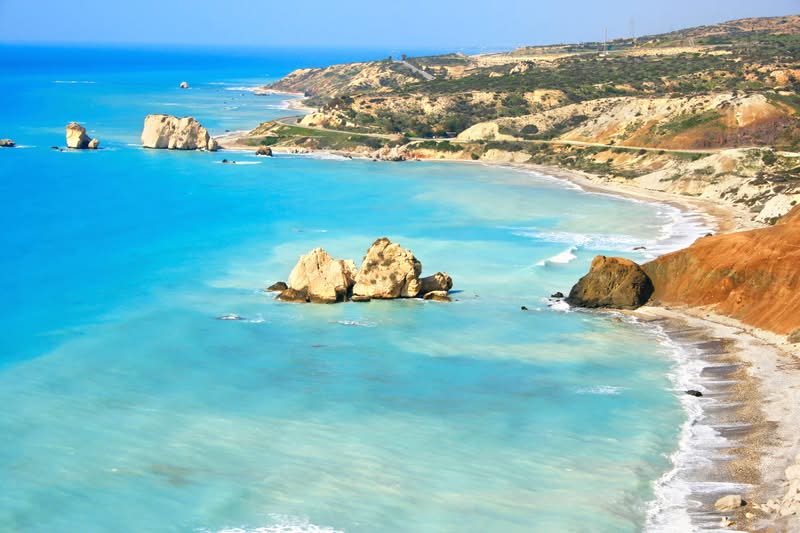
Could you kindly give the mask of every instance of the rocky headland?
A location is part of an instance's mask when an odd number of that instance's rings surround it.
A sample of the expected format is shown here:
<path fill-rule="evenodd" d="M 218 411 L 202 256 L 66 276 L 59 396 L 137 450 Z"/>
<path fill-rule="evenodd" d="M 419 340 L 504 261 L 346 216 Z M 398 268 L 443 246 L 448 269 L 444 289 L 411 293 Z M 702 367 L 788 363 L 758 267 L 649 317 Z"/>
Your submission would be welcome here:
<path fill-rule="evenodd" d="M 144 148 L 179 150 L 199 150 L 216 151 L 219 147 L 218 143 L 198 121 L 192 117 L 179 118 L 175 116 L 159 114 L 150 114 L 145 119 L 141 139 Z"/>
<path fill-rule="evenodd" d="M 364 302 L 374 299 L 419 298 L 449 301 L 448 292 L 452 287 L 452 279 L 448 274 L 441 272 L 422 278 L 422 265 L 412 252 L 384 237 L 375 241 L 367 251 L 359 269 L 353 260 L 335 259 L 319 247 L 300 257 L 288 278 L 288 283 L 277 282 L 266 290 L 278 292 L 277 299 L 290 302 L 333 303 L 349 301 Z"/>

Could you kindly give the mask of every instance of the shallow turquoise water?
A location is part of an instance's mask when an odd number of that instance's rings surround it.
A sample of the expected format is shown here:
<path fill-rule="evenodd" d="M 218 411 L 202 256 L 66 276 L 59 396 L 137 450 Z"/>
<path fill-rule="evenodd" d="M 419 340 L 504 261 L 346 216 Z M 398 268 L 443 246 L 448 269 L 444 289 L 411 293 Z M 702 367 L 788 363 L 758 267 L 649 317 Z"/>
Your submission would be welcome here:
<path fill-rule="evenodd" d="M 0 416 L 0 531 L 319 531 L 634 531 L 642 528 L 654 481 L 668 469 L 684 414 L 668 377 L 674 365 L 670 350 L 645 328 L 599 315 L 550 309 L 546 297 L 557 289 L 566 292 L 597 253 L 633 254 L 634 246 L 670 246 L 658 239 L 691 231 L 670 208 L 584 193 L 550 178 L 474 164 L 384 163 L 288 156 L 265 159 L 234 153 L 237 165 L 221 165 L 222 154 L 145 151 L 136 146 L 143 116 L 151 112 L 191 113 L 216 132 L 246 128 L 283 113 L 280 96 L 260 97 L 230 88 L 251 86 L 298 66 L 261 56 L 263 78 L 254 79 L 249 60 L 214 68 L 191 55 L 177 75 L 173 66 L 157 71 L 70 68 L 68 72 L 5 70 L 1 78 L 19 98 L 6 98 L 7 135 L 28 147 L 0 151 L 0 292 L 4 299 L 0 315 Z M 444 269 L 454 277 L 457 303 L 404 301 L 318 306 L 281 305 L 260 289 L 287 276 L 299 255 L 319 245 L 335 256 L 360 260 L 372 240 L 385 235 L 414 250 L 427 274 Z M 80 153 L 51 151 L 48 146 L 63 143 L 63 125 L 79 119 L 100 137 L 105 151 Z M 226 312 L 242 315 L 246 321 L 213 320 Z M 192 91 L 178 91 L 173 82 L 188 78 Z"/>

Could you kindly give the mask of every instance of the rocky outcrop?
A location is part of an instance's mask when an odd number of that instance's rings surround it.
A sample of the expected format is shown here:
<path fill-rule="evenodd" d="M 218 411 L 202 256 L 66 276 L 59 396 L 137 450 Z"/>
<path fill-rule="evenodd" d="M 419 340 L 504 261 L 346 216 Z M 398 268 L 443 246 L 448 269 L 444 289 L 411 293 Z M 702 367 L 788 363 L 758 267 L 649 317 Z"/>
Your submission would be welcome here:
<path fill-rule="evenodd" d="M 15 145 L 14 141 L 10 139 L 0 139 L 0 147 L 14 147 Z"/>
<path fill-rule="evenodd" d="M 396 146 L 391 148 L 387 146 L 374 151 L 371 155 L 372 158 L 377 160 L 394 162 L 406 160 L 406 155 L 405 146 Z"/>
<path fill-rule="evenodd" d="M 188 83 L 186 81 L 182 81 L 179 87 L 182 89 L 188 89 L 189 87 Z"/>
<path fill-rule="evenodd" d="M 741 495 L 727 495 L 717 499 L 714 505 L 715 509 L 720 512 L 736 510 L 744 505 Z"/>
<path fill-rule="evenodd" d="M 91 138 L 86 133 L 86 129 L 75 121 L 66 126 L 66 143 L 68 148 L 77 149 L 84 149 L 88 148 Z"/>
<path fill-rule="evenodd" d="M 333 303 L 346 301 L 367 302 L 373 299 L 387 299 L 419 297 L 439 301 L 449 301 L 448 292 L 453 286 L 452 278 L 448 274 L 440 272 L 426 278 L 420 278 L 422 266 L 410 250 L 404 249 L 384 237 L 375 241 L 367 251 L 360 272 L 352 260 L 336 260 L 321 248 L 317 248 L 302 256 L 290 274 L 287 285 L 279 281 L 266 290 L 280 292 L 277 298 L 281 301 L 323 303 Z"/>
<path fill-rule="evenodd" d="M 336 260 L 321 248 L 317 248 L 301 257 L 289 276 L 288 282 L 289 290 L 307 293 L 309 302 L 318 303 L 332 303 L 341 302 L 346 300 L 354 284 L 357 271 L 355 264 L 352 260 Z"/>
<path fill-rule="evenodd" d="M 368 250 L 363 260 L 361 268 L 356 276 L 353 294 L 361 296 L 367 296 L 374 299 L 383 299 L 403 297 L 412 298 L 419 295 L 421 288 L 420 275 L 422 266 L 411 251 L 403 248 L 384 237 L 376 240 Z"/>
<path fill-rule="evenodd" d="M 256 155 L 259 156 L 265 156 L 272 157 L 273 155 L 272 149 L 268 146 L 259 146 L 256 151 Z"/>
<path fill-rule="evenodd" d="M 271 292 L 281 292 L 287 289 L 288 289 L 288 285 L 284 282 L 282 281 L 278 281 L 267 287 L 266 291 Z"/>
<path fill-rule="evenodd" d="M 215 151 L 219 148 L 217 143 L 203 126 L 192 117 L 179 118 L 170 115 L 152 114 L 145 118 L 143 131 L 141 137 L 142 145 L 146 148 L 188 150 L 202 150 Z"/>
<path fill-rule="evenodd" d="M 89 142 L 87 146 L 88 149 L 98 149 L 100 143 L 99 139 L 95 138 L 94 138 L 89 141 Z"/>
<path fill-rule="evenodd" d="M 452 289 L 453 284 L 452 279 L 447 273 L 437 272 L 435 275 L 429 276 L 420 279 L 420 290 L 419 294 L 423 296 L 431 292 L 438 291 L 444 291 L 446 293 Z"/>
<path fill-rule="evenodd" d="M 653 285 L 650 279 L 640 266 L 631 260 L 616 257 L 596 256 L 592 263 L 590 270 L 572 289 L 566 300 L 570 305 L 589 308 L 635 309 L 645 304 L 653 293 Z"/>
<path fill-rule="evenodd" d="M 662 256 L 642 266 L 655 285 L 653 300 L 660 303 L 707 307 L 718 313 L 733 317 L 747 324 L 782 334 L 788 334 L 800 327 L 800 268 L 800 206 L 796 206 L 773 227 L 741 232 L 700 238 L 688 248 Z"/>

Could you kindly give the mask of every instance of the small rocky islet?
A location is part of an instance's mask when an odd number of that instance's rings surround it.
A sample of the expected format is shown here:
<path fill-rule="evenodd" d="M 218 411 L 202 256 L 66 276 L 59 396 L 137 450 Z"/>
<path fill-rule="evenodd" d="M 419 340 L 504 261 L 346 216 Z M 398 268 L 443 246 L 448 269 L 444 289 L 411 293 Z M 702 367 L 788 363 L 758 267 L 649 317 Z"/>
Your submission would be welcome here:
<path fill-rule="evenodd" d="M 359 269 L 353 260 L 335 259 L 322 248 L 316 248 L 301 257 L 289 275 L 288 283 L 277 282 L 266 290 L 278 292 L 277 299 L 285 302 L 310 303 L 364 302 L 375 299 L 422 298 L 427 300 L 450 301 L 448 294 L 453 285 L 452 279 L 446 272 L 439 272 L 427 277 L 421 277 L 422 265 L 412 252 L 387 238 L 383 237 L 376 240 L 368 249 Z"/>

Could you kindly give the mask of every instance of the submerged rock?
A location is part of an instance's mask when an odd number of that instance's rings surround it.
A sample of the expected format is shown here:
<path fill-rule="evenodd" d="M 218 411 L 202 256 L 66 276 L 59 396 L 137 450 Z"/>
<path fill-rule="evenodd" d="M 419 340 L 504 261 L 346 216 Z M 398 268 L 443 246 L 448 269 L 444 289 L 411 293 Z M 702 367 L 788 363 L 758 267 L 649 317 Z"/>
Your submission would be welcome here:
<path fill-rule="evenodd" d="M 648 301 L 654 290 L 652 281 L 639 265 L 632 261 L 627 259 L 616 257 L 596 256 L 592 263 L 589 273 L 583 277 L 579 281 L 572 289 L 566 300 L 570 305 L 589 308 L 635 309 L 643 305 Z"/>
<path fill-rule="evenodd" d="M 306 292 L 309 301 L 316 303 L 332 303 L 341 302 L 346 300 L 354 284 L 357 271 L 355 264 L 352 260 L 336 260 L 320 247 L 301 257 L 288 278 L 288 285 L 290 289 Z"/>
<path fill-rule="evenodd" d="M 141 137 L 142 145 L 147 148 L 162 149 L 191 150 L 202 150 L 215 151 L 219 148 L 217 143 L 200 123 L 192 117 L 179 118 L 171 115 L 153 114 L 145 118 L 143 130 Z"/>
<path fill-rule="evenodd" d="M 420 274 L 423 267 L 410 250 L 401 248 L 399 244 L 394 243 L 384 237 L 376 240 L 368 250 L 363 260 L 361 268 L 356 276 L 353 291 L 353 295 L 366 296 L 371 298 L 386 299 L 405 297 L 413 298 L 419 294 L 421 289 Z"/>
<path fill-rule="evenodd" d="M 447 291 L 441 290 L 442 291 L 436 290 L 438 291 L 431 291 L 424 294 L 423 299 L 428 300 L 444 302 L 450 302 L 451 300 L 449 296 Z"/>
<path fill-rule="evenodd" d="M 90 137 L 86 133 L 86 129 L 75 121 L 66 126 L 66 143 L 68 148 L 79 149 L 86 149 L 91 141 Z"/>
<path fill-rule="evenodd" d="M 0 147 L 14 147 L 15 145 L 14 141 L 10 139 L 0 139 Z"/>
<path fill-rule="evenodd" d="M 240 315 L 234 314 L 228 314 L 217 317 L 217 320 L 243 320 L 243 319 Z"/>

